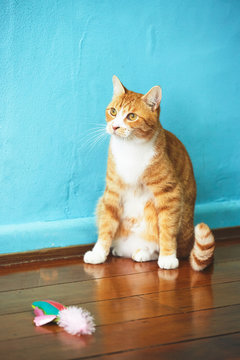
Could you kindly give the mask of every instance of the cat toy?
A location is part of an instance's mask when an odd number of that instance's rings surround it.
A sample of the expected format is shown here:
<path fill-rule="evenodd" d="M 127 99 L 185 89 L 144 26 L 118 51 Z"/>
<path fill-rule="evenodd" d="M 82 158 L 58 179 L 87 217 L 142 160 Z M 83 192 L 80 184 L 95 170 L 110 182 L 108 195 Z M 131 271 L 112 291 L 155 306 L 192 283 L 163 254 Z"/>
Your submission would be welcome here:
<path fill-rule="evenodd" d="M 67 307 L 57 302 L 49 300 L 45 300 L 41 301 L 36 301 L 32 303 L 32 307 L 34 310 L 35 318 L 33 320 L 36 326 L 41 326 L 53 322 L 57 323 L 61 327 L 71 335 L 89 335 L 93 333 L 95 329 L 94 319 L 88 311 L 81 308 L 75 306 L 71 306 Z"/>

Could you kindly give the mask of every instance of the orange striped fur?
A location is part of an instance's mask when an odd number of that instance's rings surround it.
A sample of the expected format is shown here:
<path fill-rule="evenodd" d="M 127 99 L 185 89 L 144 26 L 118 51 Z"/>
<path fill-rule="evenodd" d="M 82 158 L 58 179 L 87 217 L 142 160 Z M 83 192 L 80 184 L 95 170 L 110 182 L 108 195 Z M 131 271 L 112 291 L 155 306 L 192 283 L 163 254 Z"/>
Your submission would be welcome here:
<path fill-rule="evenodd" d="M 106 181 L 106 189 L 97 206 L 97 214 L 99 237 L 97 242 L 92 251 L 85 254 L 84 261 L 88 263 L 99 263 L 104 262 L 111 248 L 114 255 L 131 257 L 136 261 L 145 261 L 157 259 L 160 267 L 164 269 L 178 268 L 178 258 L 190 257 L 190 262 L 193 269 L 198 271 L 202 270 L 213 261 L 214 237 L 206 224 L 199 224 L 194 231 L 193 219 L 196 194 L 196 187 L 191 160 L 183 144 L 171 133 L 163 128 L 159 120 L 160 111 L 161 87 L 154 87 L 145 95 L 140 94 L 127 90 L 121 83 L 118 78 L 114 76 L 113 80 L 114 90 L 114 96 L 106 111 L 107 131 L 111 136 L 109 151 Z"/>

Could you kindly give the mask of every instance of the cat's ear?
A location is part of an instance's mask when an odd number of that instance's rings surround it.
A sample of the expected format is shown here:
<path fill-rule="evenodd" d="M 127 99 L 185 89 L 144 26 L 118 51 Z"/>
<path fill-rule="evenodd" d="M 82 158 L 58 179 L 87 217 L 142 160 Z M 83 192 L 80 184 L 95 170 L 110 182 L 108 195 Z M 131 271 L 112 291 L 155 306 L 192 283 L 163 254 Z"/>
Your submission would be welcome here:
<path fill-rule="evenodd" d="M 126 89 L 122 84 L 118 78 L 117 76 L 113 75 L 112 82 L 113 80 L 113 97 L 115 97 L 125 94 L 127 90 Z"/>
<path fill-rule="evenodd" d="M 160 86 L 155 86 L 149 90 L 145 95 L 143 95 L 142 99 L 154 112 L 159 106 L 161 101 L 162 95 L 162 90 Z"/>

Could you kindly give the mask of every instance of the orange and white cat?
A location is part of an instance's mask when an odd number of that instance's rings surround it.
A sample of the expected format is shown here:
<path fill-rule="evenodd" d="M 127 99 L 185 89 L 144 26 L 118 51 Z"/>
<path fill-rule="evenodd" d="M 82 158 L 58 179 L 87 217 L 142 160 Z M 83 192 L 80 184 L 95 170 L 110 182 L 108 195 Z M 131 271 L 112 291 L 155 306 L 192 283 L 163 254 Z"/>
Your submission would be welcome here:
<path fill-rule="evenodd" d="M 85 263 L 98 264 L 104 262 L 112 248 L 112 255 L 131 258 L 138 262 L 153 260 L 158 260 L 159 267 L 163 269 L 173 269 L 178 267 L 180 258 L 189 257 L 193 270 L 202 270 L 212 262 L 215 244 L 212 232 L 206 224 L 199 224 L 194 228 L 193 222 L 196 193 L 196 186 L 191 161 L 183 144 L 171 133 L 162 127 L 159 120 L 162 92 L 159 86 L 153 87 L 148 93 L 144 95 L 127 90 L 116 76 L 113 76 L 113 98 L 106 110 L 107 131 L 111 136 L 109 151 L 105 191 L 97 206 L 98 239 L 92 250 L 85 253 L 84 258 Z"/>

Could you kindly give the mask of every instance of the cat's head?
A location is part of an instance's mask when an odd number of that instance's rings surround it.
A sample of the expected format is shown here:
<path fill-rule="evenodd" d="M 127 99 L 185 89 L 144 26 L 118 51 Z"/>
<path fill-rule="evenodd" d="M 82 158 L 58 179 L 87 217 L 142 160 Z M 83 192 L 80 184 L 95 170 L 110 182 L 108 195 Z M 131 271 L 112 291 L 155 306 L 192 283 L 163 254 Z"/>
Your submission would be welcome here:
<path fill-rule="evenodd" d="M 158 86 L 154 86 L 149 92 L 144 95 L 127 90 L 116 76 L 113 76 L 113 98 L 106 110 L 107 132 L 112 135 L 127 139 L 151 139 L 160 125 L 159 121 L 160 105 L 162 94 L 161 88 Z"/>

